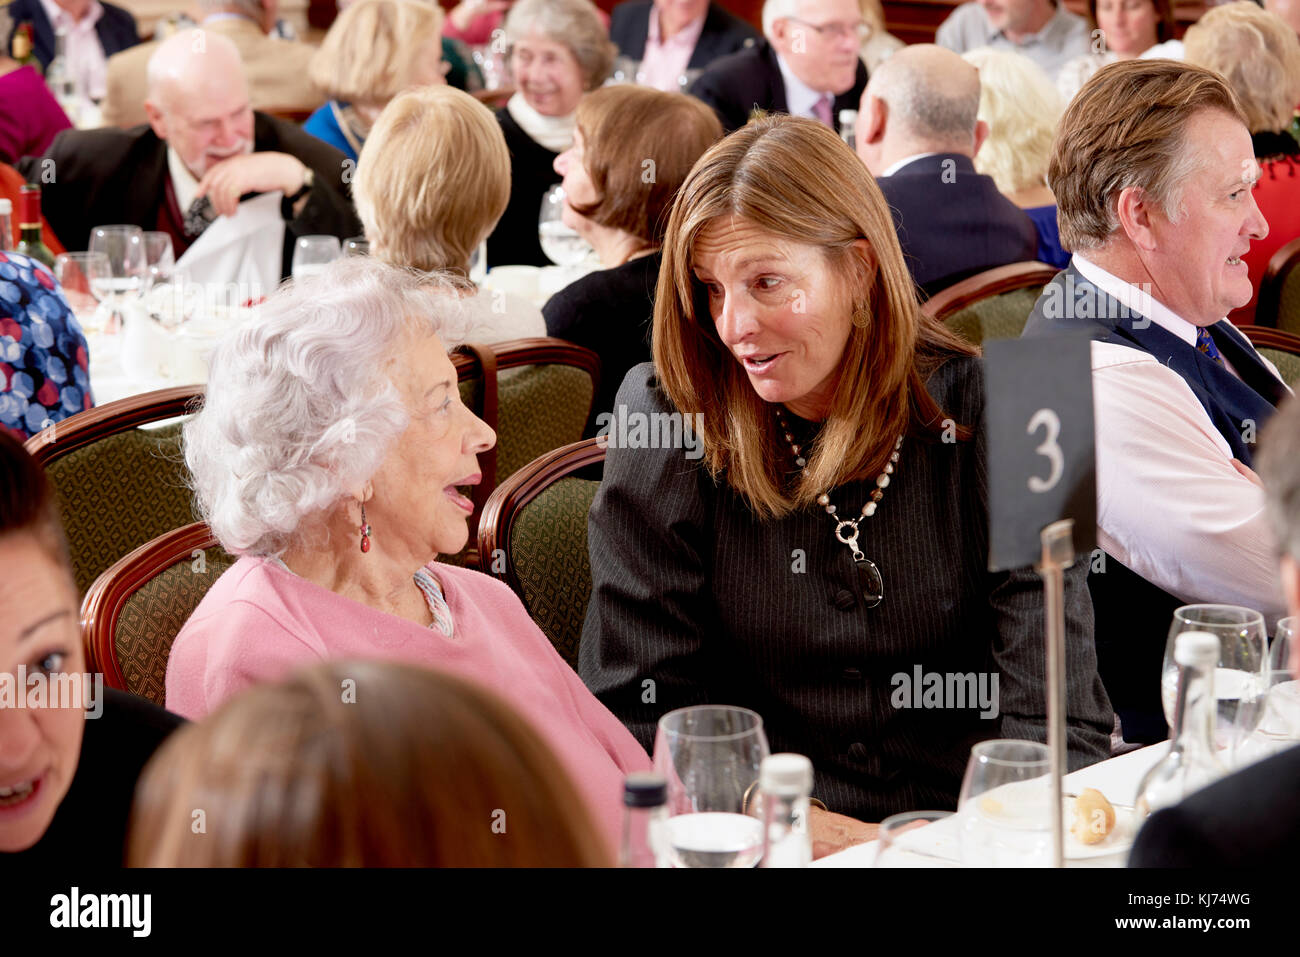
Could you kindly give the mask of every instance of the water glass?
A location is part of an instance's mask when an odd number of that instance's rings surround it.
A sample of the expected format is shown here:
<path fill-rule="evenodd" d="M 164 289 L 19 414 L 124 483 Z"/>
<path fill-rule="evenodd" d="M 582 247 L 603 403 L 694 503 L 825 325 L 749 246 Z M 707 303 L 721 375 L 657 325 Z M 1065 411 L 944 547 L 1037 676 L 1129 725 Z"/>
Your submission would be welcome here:
<path fill-rule="evenodd" d="M 760 802 L 756 799 L 761 762 L 770 753 L 761 718 L 755 712 L 737 707 L 708 705 L 685 708 L 665 714 L 659 721 L 654 750 L 654 769 L 667 780 L 669 818 L 667 825 L 671 861 L 675 867 L 756 867 L 763 853 L 763 832 Z"/>
<path fill-rule="evenodd" d="M 143 233 L 147 266 L 147 287 L 149 288 L 170 282 L 175 265 L 175 259 L 172 239 L 168 233 L 160 231 L 148 231 Z"/>
<path fill-rule="evenodd" d="M 1199 604 L 1181 607 L 1175 611 L 1168 637 L 1162 670 L 1161 689 L 1162 703 L 1167 722 L 1173 727 L 1180 671 L 1172 655 L 1177 635 L 1187 631 L 1207 632 L 1219 638 L 1221 653 L 1214 677 L 1214 688 L 1216 699 L 1216 743 L 1224 752 L 1224 764 L 1235 764 L 1237 747 L 1260 725 L 1267 688 L 1266 632 L 1262 615 L 1253 609 L 1230 605 Z"/>
<path fill-rule="evenodd" d="M 300 237 L 296 240 L 292 262 L 292 275 L 295 280 L 323 273 L 329 264 L 342 257 L 341 245 L 337 237 L 330 235 L 309 235 Z"/>
<path fill-rule="evenodd" d="M 120 319 L 123 307 L 129 302 L 133 301 L 143 292 L 148 276 L 148 260 L 143 231 L 140 227 L 131 225 L 107 225 L 93 228 L 87 251 L 103 253 L 108 259 L 111 276 L 99 282 L 100 301 L 107 300 L 113 310 L 115 320 Z"/>
<path fill-rule="evenodd" d="M 57 255 L 55 263 L 55 275 L 62 287 L 67 301 L 84 333 L 90 335 L 102 331 L 108 312 L 100 308 L 106 294 L 105 290 L 112 274 L 107 256 L 101 252 L 73 252 Z"/>
<path fill-rule="evenodd" d="M 366 256 L 370 254 L 370 245 L 368 240 L 363 236 L 357 236 L 346 239 L 343 244 L 343 253 L 345 257 L 350 256 Z"/>
<path fill-rule="evenodd" d="M 956 867 L 960 865 L 960 845 L 955 816 L 951 811 L 911 811 L 890 816 L 880 823 L 873 867 L 904 868 Z"/>
<path fill-rule="evenodd" d="M 565 201 L 565 192 L 561 184 L 556 184 L 547 191 L 542 200 L 539 217 L 539 239 L 543 251 L 552 262 L 559 266 L 572 267 L 580 265 L 593 251 L 584 238 L 562 220 Z"/>
<path fill-rule="evenodd" d="M 1051 773 L 1050 750 L 1047 745 L 1023 740 L 1000 739 L 982 742 L 973 747 L 961 788 L 958 807 L 958 822 L 961 861 L 967 867 L 1049 867 L 1054 862 L 1051 841 Z"/>

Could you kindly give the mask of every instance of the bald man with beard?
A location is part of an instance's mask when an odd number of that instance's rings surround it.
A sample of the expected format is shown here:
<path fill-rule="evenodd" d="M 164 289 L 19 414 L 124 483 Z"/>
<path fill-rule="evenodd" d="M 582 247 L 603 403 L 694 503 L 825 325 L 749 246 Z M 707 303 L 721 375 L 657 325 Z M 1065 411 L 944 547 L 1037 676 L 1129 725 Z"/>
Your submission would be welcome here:
<path fill-rule="evenodd" d="M 282 273 L 287 276 L 296 237 L 325 233 L 344 239 L 362 232 L 351 201 L 349 185 L 353 166 L 341 153 L 292 124 L 251 110 L 247 84 L 238 51 L 227 37 L 198 29 L 179 33 L 162 43 L 149 62 L 146 110 L 150 123 L 129 129 L 68 130 L 58 136 L 43 157 L 26 157 L 18 166 L 29 181 L 42 184 L 44 213 L 52 228 L 69 250 L 85 250 L 91 229 L 102 224 L 132 224 L 170 234 L 178 258 L 218 216 L 233 216 L 242 197 L 275 191 L 283 193 L 281 212 L 286 224 Z"/>

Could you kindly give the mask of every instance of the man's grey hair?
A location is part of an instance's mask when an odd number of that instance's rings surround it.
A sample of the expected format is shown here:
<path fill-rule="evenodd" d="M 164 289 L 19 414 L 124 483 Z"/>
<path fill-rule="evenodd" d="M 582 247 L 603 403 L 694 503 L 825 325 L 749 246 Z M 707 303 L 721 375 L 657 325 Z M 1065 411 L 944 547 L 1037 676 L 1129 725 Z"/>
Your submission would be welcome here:
<path fill-rule="evenodd" d="M 771 39 L 773 26 L 776 20 L 786 18 L 798 18 L 802 0 L 766 0 L 763 6 L 761 16 L 762 31 L 767 38 Z"/>
<path fill-rule="evenodd" d="M 259 22 L 260 23 L 265 12 L 265 7 L 262 0 L 197 0 L 197 4 L 200 10 L 206 15 L 229 10 L 234 10 Z"/>
<path fill-rule="evenodd" d="M 609 39 L 607 31 L 595 6 L 588 0 L 519 0 L 509 10 L 503 25 L 505 40 L 510 47 L 534 33 L 538 33 L 550 40 L 568 47 L 577 60 L 583 73 L 585 88 L 589 90 L 599 87 L 610 74 L 618 49 Z"/>
<path fill-rule="evenodd" d="M 372 477 L 408 423 L 408 412 L 387 367 L 416 333 L 439 334 L 445 342 L 460 340 L 469 325 L 458 295 L 464 283 L 452 276 L 393 267 L 368 257 L 349 257 L 333 263 L 321 274 L 282 285 L 249 320 L 225 336 L 213 353 L 203 409 L 184 426 L 184 452 L 201 514 L 225 549 L 233 554 L 279 555 L 314 524 L 306 520 L 338 504 L 349 492 Z"/>
<path fill-rule="evenodd" d="M 1266 509 L 1280 550 L 1300 563 L 1300 399 L 1293 397 L 1285 401 L 1260 435 L 1259 473 L 1266 490 Z"/>
<path fill-rule="evenodd" d="M 980 88 L 975 82 L 964 93 L 954 96 L 929 81 L 924 70 L 916 69 L 903 58 L 890 58 L 881 64 L 871 82 L 869 93 L 889 106 L 888 125 L 898 124 L 914 138 L 940 145 L 962 145 L 965 152 L 971 148 L 978 119 Z"/>

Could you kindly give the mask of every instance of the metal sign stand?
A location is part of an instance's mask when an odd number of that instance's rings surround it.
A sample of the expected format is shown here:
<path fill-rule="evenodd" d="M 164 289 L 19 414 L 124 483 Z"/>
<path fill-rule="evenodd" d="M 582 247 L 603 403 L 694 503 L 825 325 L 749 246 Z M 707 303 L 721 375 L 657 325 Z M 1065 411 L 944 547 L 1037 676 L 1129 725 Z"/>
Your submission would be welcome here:
<path fill-rule="evenodd" d="M 1046 672 L 1048 695 L 1048 743 L 1051 755 L 1052 838 L 1053 867 L 1064 867 L 1064 829 L 1063 778 L 1068 770 L 1066 739 L 1065 686 L 1065 639 L 1063 571 L 1074 563 L 1073 534 L 1073 519 L 1061 519 L 1043 528 L 1040 534 L 1042 548 L 1041 560 L 1035 568 L 1043 580 L 1046 633 Z"/>

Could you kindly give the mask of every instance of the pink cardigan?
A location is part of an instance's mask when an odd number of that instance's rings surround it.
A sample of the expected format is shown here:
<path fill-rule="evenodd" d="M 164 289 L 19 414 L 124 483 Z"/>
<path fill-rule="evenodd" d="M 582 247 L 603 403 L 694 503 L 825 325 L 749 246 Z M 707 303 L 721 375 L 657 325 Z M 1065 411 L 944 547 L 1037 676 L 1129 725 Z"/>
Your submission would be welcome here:
<path fill-rule="evenodd" d="M 505 698 L 546 738 L 598 819 L 611 849 L 617 849 L 622 812 L 622 779 L 629 772 L 650 769 L 649 757 L 624 726 L 591 694 L 528 615 L 522 603 L 507 586 L 479 572 L 442 564 L 428 566 L 442 585 L 454 622 L 454 638 L 362 605 L 297 576 L 262 558 L 243 557 L 217 580 L 175 639 L 166 672 L 166 708 L 191 719 L 201 718 L 248 685 L 276 680 L 297 669 L 324 659 L 355 658 L 393 659 L 446 672 L 475 682 Z"/>

